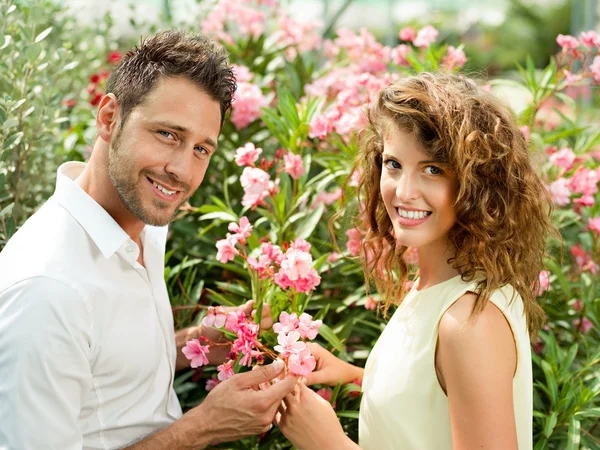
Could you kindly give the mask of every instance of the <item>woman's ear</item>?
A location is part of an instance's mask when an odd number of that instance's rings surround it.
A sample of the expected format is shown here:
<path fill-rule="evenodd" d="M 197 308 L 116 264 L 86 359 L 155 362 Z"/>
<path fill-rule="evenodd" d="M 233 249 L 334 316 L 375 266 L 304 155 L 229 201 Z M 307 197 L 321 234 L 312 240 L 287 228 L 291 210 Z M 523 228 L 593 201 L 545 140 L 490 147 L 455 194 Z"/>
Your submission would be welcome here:
<path fill-rule="evenodd" d="M 120 116 L 119 111 L 120 110 L 117 98 L 112 92 L 102 97 L 99 104 L 96 120 L 96 124 L 98 135 L 101 139 L 110 144 L 113 135 L 118 128 L 119 120 Z"/>

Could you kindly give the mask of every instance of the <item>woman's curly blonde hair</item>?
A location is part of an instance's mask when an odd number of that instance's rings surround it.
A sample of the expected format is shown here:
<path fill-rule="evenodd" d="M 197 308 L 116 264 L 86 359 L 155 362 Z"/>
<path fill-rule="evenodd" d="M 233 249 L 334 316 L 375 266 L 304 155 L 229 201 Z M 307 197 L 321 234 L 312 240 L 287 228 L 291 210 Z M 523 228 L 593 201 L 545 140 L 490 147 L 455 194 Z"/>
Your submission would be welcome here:
<path fill-rule="evenodd" d="M 368 110 L 369 129 L 362 136 L 360 153 L 352 172 L 359 171 L 358 200 L 361 208 L 354 224 L 364 235 L 361 251 L 367 287 L 374 282 L 384 301 L 384 311 L 401 301 L 408 276 L 408 267 L 403 257 L 408 248 L 397 244 L 393 234 L 393 225 L 386 211 L 380 192 L 383 144 L 386 128 L 392 126 L 403 132 L 412 133 L 423 149 L 432 159 L 446 163 L 455 175 L 458 187 L 455 209 L 457 221 L 449 233 L 449 240 L 456 250 L 455 256 L 448 261 L 467 282 L 481 276 L 473 314 L 478 315 L 483 310 L 493 291 L 510 283 L 523 299 L 529 332 L 534 335 L 544 322 L 544 312 L 536 301 L 546 248 L 546 235 L 555 232 L 550 220 L 551 198 L 531 163 L 527 143 L 510 110 L 492 95 L 481 90 L 472 81 L 457 75 L 423 73 L 416 76 L 395 81 L 381 91 L 376 101 Z"/>

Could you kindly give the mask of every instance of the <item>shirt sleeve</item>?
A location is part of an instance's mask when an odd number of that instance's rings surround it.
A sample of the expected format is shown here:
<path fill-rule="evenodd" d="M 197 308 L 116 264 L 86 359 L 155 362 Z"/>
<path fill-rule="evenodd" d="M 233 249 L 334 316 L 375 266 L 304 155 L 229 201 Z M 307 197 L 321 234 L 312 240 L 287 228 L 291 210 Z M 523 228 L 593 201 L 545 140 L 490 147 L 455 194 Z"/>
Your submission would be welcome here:
<path fill-rule="evenodd" d="M 82 450 L 82 435 L 78 422 L 83 399 L 92 387 L 92 378 L 89 364 L 91 319 L 88 306 L 83 296 L 63 282 L 45 277 L 33 277 L 15 284 L 0 293 L 0 449 L 39 449 Z"/>

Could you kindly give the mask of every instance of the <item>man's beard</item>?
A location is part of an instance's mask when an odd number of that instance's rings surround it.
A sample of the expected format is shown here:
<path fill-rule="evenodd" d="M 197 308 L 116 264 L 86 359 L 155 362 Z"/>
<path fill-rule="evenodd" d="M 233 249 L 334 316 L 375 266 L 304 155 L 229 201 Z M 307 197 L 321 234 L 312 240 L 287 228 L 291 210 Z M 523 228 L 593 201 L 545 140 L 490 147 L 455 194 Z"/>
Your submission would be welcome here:
<path fill-rule="evenodd" d="M 130 211 L 141 221 L 146 224 L 154 226 L 164 226 L 169 224 L 173 219 L 180 207 L 189 199 L 189 195 L 185 196 L 169 216 L 165 216 L 158 214 L 152 214 L 152 210 L 148 207 L 144 207 L 140 189 L 140 183 L 149 182 L 146 177 L 159 181 L 166 176 L 153 176 L 152 172 L 143 169 L 139 174 L 139 178 L 134 177 L 135 170 L 135 166 L 132 160 L 123 150 L 120 146 L 122 126 L 118 131 L 109 151 L 108 164 L 108 173 L 121 201 L 126 208 Z M 153 198 L 152 203 L 153 209 L 167 211 L 173 205 Z M 170 176 L 169 184 L 174 187 L 182 186 L 181 189 L 185 195 L 189 190 L 189 186 L 185 185 Z"/>

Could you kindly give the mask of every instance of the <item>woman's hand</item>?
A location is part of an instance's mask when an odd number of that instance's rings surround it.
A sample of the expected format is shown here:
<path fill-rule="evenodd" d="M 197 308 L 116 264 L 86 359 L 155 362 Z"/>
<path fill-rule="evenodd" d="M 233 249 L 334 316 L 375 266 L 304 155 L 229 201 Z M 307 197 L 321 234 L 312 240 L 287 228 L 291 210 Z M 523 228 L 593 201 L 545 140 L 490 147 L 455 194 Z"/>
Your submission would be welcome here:
<path fill-rule="evenodd" d="M 360 448 L 346 436 L 332 406 L 325 400 L 302 383 L 298 383 L 294 392 L 287 395 L 279 409 L 280 416 L 279 426 L 283 434 L 300 450 L 311 450 L 318 449 L 322 450 L 333 449 L 337 450 L 348 449 L 356 449 Z"/>
<path fill-rule="evenodd" d="M 314 356 L 317 362 L 315 370 L 306 377 L 306 385 L 321 384 L 335 386 L 340 382 L 344 384 L 352 382 L 357 379 L 362 380 L 364 370 L 360 368 L 341 360 L 315 342 L 309 345 L 312 356 Z"/>

